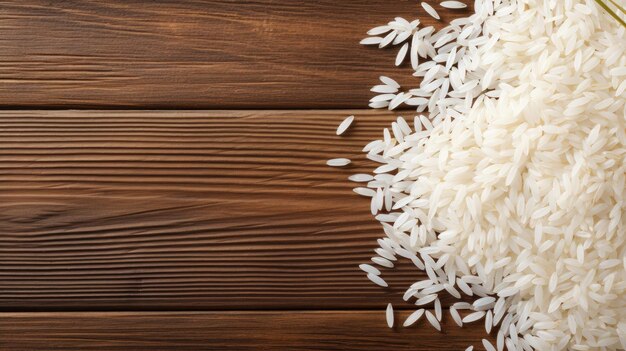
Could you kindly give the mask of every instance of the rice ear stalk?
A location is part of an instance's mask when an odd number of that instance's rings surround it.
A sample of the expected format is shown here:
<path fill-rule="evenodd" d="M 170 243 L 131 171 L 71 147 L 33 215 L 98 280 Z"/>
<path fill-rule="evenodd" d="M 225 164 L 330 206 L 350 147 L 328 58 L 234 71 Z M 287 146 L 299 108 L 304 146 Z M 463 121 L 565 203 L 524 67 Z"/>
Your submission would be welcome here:
<path fill-rule="evenodd" d="M 601 0 L 595 0 L 603 9 L 619 23 L 626 28 L 626 22 L 617 14 L 605 3 Z M 626 13 L 626 11 L 620 6 L 612 0 L 608 0 L 617 7 L 622 13 Z"/>

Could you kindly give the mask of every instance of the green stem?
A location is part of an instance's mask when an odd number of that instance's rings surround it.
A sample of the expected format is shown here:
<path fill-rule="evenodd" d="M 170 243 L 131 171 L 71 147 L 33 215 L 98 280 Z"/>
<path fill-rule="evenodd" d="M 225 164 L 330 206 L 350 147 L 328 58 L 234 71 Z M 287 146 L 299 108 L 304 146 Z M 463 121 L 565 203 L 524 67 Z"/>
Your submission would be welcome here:
<path fill-rule="evenodd" d="M 625 9 L 618 4 L 613 0 L 608 0 L 623 13 L 626 14 L 626 9 Z"/>
<path fill-rule="evenodd" d="M 601 7 L 623 26 L 626 27 L 626 22 L 619 17 L 616 13 L 603 2 L 600 0 L 595 0 Z M 612 0 L 608 0 L 610 1 Z"/>

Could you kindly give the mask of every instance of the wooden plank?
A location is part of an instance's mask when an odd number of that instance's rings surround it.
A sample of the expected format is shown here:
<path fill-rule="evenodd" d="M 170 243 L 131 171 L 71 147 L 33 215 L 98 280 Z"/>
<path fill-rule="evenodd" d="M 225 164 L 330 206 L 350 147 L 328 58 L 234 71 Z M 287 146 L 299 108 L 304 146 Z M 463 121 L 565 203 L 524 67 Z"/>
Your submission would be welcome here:
<path fill-rule="evenodd" d="M 13 351 L 32 350 L 78 350 L 82 351 L 95 350 L 101 351 L 110 350 L 255 350 L 335 350 L 350 351 L 383 350 L 410 351 L 429 350 L 464 350 L 470 345 L 474 345 L 474 350 L 483 350 L 481 340 L 486 335 L 481 322 L 459 329 L 446 312 L 443 322 L 444 334 L 432 328 L 424 318 L 408 329 L 397 325 L 392 331 L 386 326 L 384 311 L 283 311 L 279 312 L 253 312 L 151 313 L 147 312 L 135 313 L 10 313 L 0 314 L 0 349 Z M 400 325 L 410 312 L 395 313 Z"/>
<path fill-rule="evenodd" d="M 119 0 L 103 1 L 76 0 L 57 2 L 38 0 L 0 1 L 0 107 L 55 107 L 70 108 L 107 107 L 240 109 L 247 108 L 365 108 L 371 95 L 369 89 L 381 74 L 410 77 L 404 83 L 416 84 L 406 69 L 394 69 L 393 62 L 397 49 L 381 50 L 361 46 L 357 43 L 371 27 L 384 24 L 398 16 L 414 19 L 420 17 L 424 26 L 437 24 L 420 9 L 415 1 L 356 0 L 344 1 L 327 0 L 311 1 L 168 0 L 155 2 Z M 448 12 L 438 8 L 445 21 L 467 12 Z"/>
<path fill-rule="evenodd" d="M 380 307 L 390 301 L 399 302 L 407 286 L 421 276 L 408 261 L 400 264 L 397 270 L 382 270 L 392 289 L 382 289 L 370 283 L 356 265 L 369 261 L 382 230 L 370 214 L 368 199 L 353 194 L 349 174 L 371 171 L 374 165 L 359 152 L 364 144 L 381 135 L 381 129 L 396 117 L 391 113 L 355 110 L 326 111 L 0 111 L 0 308 L 5 310 L 212 309 L 335 309 Z M 358 116 L 347 136 L 337 137 L 334 132 L 337 125 L 348 113 Z M 326 159 L 343 156 L 353 158 L 353 165 L 342 170 L 325 166 Z"/>

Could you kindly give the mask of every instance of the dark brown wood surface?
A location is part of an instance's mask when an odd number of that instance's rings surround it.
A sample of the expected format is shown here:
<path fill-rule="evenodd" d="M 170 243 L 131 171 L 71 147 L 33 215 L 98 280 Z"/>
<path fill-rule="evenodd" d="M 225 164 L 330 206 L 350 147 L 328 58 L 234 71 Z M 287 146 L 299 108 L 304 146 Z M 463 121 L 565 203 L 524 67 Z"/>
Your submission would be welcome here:
<path fill-rule="evenodd" d="M 405 261 L 394 270 L 382 269 L 390 289 L 374 287 L 356 267 L 370 258 L 382 231 L 369 213 L 368 199 L 354 195 L 348 174 L 371 171 L 372 165 L 359 150 L 395 118 L 395 113 L 345 109 L 365 107 L 379 75 L 407 76 L 407 69 L 392 66 L 396 50 L 379 50 L 358 45 L 366 30 L 399 15 L 409 19 L 420 17 L 426 25 L 435 23 L 420 10 L 418 1 L 246 1 L 224 0 L 202 1 L 23 1 L 0 1 L 0 137 L 0 351 L 31 350 L 452 350 L 478 344 L 484 332 L 480 324 L 459 329 L 446 320 L 447 334 L 437 333 L 422 320 L 416 328 L 388 330 L 384 318 L 385 303 L 393 301 L 400 321 L 415 307 L 400 300 L 406 286 L 424 276 Z M 333 135 L 338 122 L 353 113 L 358 121 L 344 138 Z M 347 156 L 355 162 L 344 170 L 325 166 L 326 159 Z M 448 19 L 463 13 L 439 12 Z M 182 111 L 191 108 L 231 110 Z M 453 301 L 444 296 L 444 307 Z"/>
<path fill-rule="evenodd" d="M 384 313 L 369 311 L 281 311 L 277 312 L 215 312 L 187 313 L 177 312 L 155 313 L 142 312 L 128 313 L 11 313 L 0 319 L 0 349 L 13 351 L 40 350 L 89 351 L 130 350 L 134 351 L 159 350 L 195 351 L 200 350 L 296 350 L 319 351 L 326 350 L 349 351 L 376 350 L 404 350 L 421 351 L 463 350 L 474 344 L 474 350 L 482 350 L 481 339 L 486 337 L 486 333 L 480 330 L 481 322 L 477 322 L 472 329 L 458 327 L 447 313 L 443 320 L 444 332 L 439 332 L 429 325 L 424 317 L 411 327 L 405 328 L 399 326 L 389 330 L 385 323 Z M 411 312 L 405 311 L 394 315 L 401 324 Z"/>
<path fill-rule="evenodd" d="M 365 108 L 370 95 L 369 90 L 381 73 L 410 78 L 404 82 L 413 82 L 408 71 L 394 68 L 393 61 L 398 48 L 390 50 L 365 48 L 358 43 L 373 26 L 385 24 L 396 16 L 422 19 L 424 25 L 435 24 L 435 20 L 425 15 L 416 1 L 357 0 L 339 1 L 332 0 L 298 1 L 183 0 L 153 1 L 144 0 L 70 1 L 21 0 L 0 2 L 0 106 L 61 107 L 218 108 Z M 454 17 L 442 11 L 445 19 Z"/>
<path fill-rule="evenodd" d="M 346 176 L 373 168 L 360 151 L 395 115 L 366 111 L 199 111 L 195 112 L 141 111 L 0 111 L 0 226 L 5 231 L 0 241 L 0 308 L 138 309 L 186 309 L 363 308 L 383 305 L 392 293 L 371 284 L 357 266 L 371 258 L 378 237 L 384 235 L 369 213 L 369 200 L 354 194 Z M 421 276 L 408 269 L 405 274 L 389 273 L 393 294 L 399 298 L 412 281 Z M 342 138 L 333 134 L 337 124 L 347 113 L 359 116 L 351 132 Z M 344 169 L 330 168 L 325 163 L 329 157 L 352 156 L 355 165 Z"/>

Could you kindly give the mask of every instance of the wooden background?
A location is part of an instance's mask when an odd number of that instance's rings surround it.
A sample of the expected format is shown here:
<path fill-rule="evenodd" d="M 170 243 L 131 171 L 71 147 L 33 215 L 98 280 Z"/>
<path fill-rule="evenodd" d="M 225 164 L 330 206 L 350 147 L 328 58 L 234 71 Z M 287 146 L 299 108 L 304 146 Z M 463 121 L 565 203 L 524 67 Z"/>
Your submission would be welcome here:
<path fill-rule="evenodd" d="M 413 309 L 400 299 L 406 286 L 424 276 L 405 262 L 395 270 L 383 270 L 390 289 L 374 287 L 356 267 L 370 258 L 381 231 L 369 213 L 369 201 L 353 194 L 347 175 L 372 169 L 359 150 L 397 115 L 365 108 L 379 74 L 387 74 L 413 85 L 408 68 L 392 66 L 396 50 L 378 50 L 357 45 L 368 29 L 400 15 L 410 20 L 419 17 L 425 25 L 441 25 L 426 17 L 416 1 L 359 0 L 281 1 L 194 0 L 176 1 L 59 1 L 0 1 L 0 350 L 462 350 L 486 336 L 480 324 L 459 329 L 445 316 L 446 333 L 438 333 L 423 320 L 410 328 L 387 329 L 383 312 L 388 301 L 396 303 L 398 325 Z M 353 113 L 358 120 L 345 137 L 333 135 L 338 122 Z M 344 169 L 328 168 L 325 159 L 344 156 L 352 158 L 355 164 Z M 466 13 L 441 11 L 444 20 Z"/>

